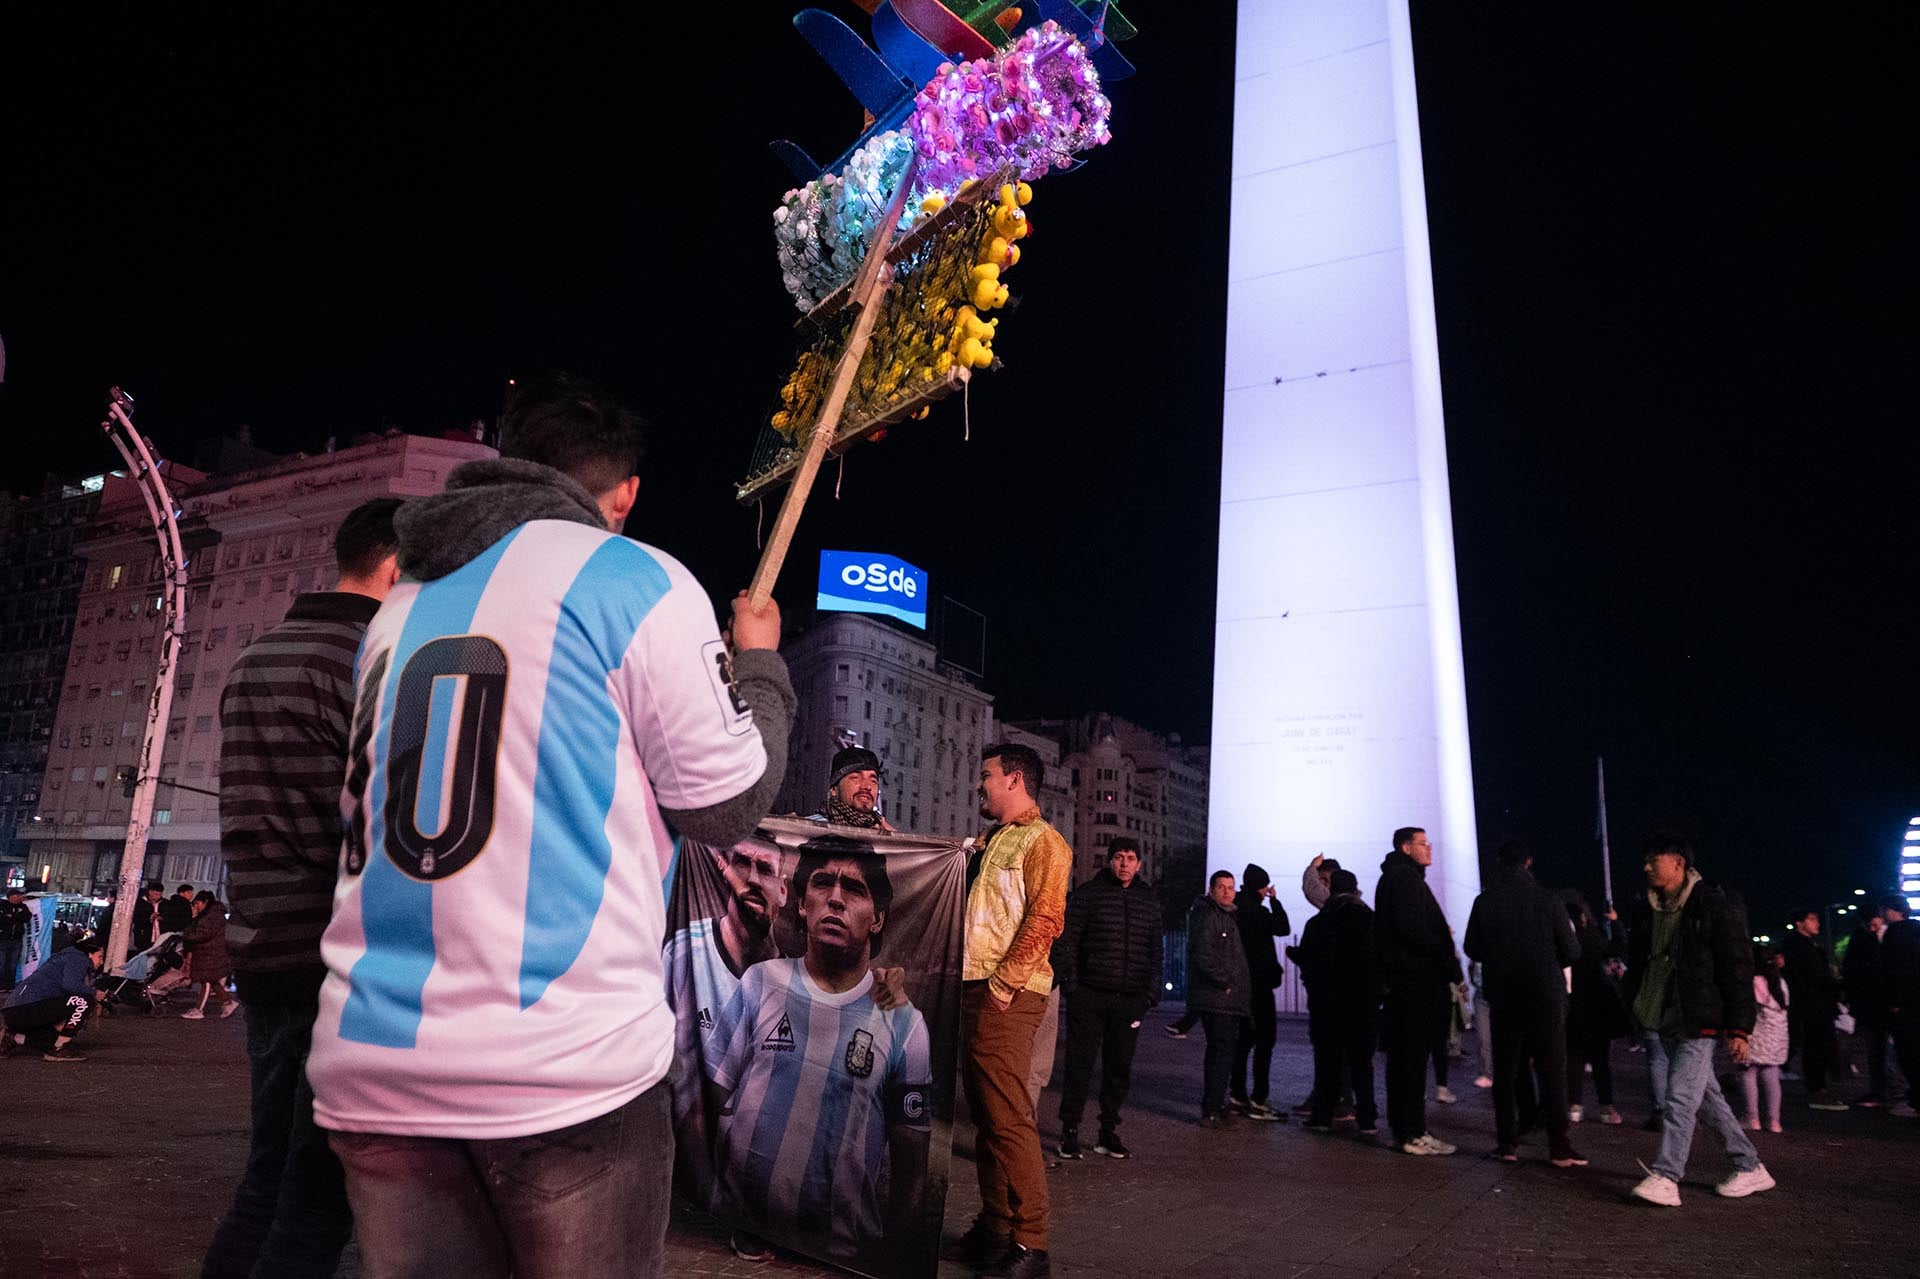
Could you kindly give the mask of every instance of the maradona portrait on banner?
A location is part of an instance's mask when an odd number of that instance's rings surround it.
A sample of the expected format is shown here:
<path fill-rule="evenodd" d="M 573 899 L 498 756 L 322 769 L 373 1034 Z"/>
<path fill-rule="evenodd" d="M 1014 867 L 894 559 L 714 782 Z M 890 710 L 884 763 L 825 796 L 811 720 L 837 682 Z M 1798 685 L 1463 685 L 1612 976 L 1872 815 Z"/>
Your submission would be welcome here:
<path fill-rule="evenodd" d="M 910 1003 L 885 1012 L 874 1003 L 872 961 L 880 950 L 894 896 L 886 862 L 867 841 L 829 834 L 801 843 L 786 897 L 804 929 L 805 953 L 750 965 L 714 1021 L 707 1065 L 710 1110 L 717 1117 L 715 1211 L 747 1228 L 855 1268 L 889 1270 L 885 1258 L 918 1253 L 911 1239 L 922 1227 L 921 1197 L 928 1161 L 933 1073 L 926 1021 Z"/>

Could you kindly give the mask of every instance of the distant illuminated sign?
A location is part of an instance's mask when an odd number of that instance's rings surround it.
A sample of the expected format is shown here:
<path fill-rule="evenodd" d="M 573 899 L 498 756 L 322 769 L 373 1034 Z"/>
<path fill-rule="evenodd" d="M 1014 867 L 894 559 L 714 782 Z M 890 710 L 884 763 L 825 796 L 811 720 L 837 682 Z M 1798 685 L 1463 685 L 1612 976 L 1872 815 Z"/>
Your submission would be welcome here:
<path fill-rule="evenodd" d="M 83 492 L 89 493 L 100 492 L 104 487 L 105 474 L 89 476 L 81 480 L 80 487 Z"/>
<path fill-rule="evenodd" d="M 928 578 L 925 571 L 895 557 L 878 553 L 822 550 L 817 597 L 818 610 L 884 614 L 924 630 L 927 625 L 926 603 Z"/>

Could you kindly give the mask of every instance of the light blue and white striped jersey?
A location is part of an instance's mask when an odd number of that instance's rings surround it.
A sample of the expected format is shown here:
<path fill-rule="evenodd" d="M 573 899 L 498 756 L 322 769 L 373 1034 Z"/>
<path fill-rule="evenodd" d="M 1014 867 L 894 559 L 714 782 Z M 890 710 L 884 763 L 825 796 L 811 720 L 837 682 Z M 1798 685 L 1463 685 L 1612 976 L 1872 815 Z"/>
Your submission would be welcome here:
<path fill-rule="evenodd" d="M 705 1074 L 695 1063 L 718 1060 L 719 1054 L 715 1035 L 718 1017 L 741 984 L 722 956 L 717 935 L 721 920 L 717 917 L 692 921 L 687 928 L 677 930 L 667 943 L 664 957 L 669 1003 L 676 1016 L 675 1056 L 689 1067 L 676 1078 L 674 1104 L 675 1132 L 681 1132 L 687 1115 L 704 1101 L 701 1095 Z"/>
<path fill-rule="evenodd" d="M 758 730 L 728 683 L 724 652 L 708 596 L 683 566 L 659 551 L 584 524 L 539 519 L 520 526 L 447 577 L 396 585 L 370 626 L 357 663 L 358 696 L 342 807 L 347 831 L 332 920 L 321 945 L 328 968 L 308 1066 L 319 1124 L 330 1129 L 476 1139 L 548 1132 L 609 1113 L 667 1076 L 675 1040 L 662 969 L 664 885 L 674 848 L 660 809 L 700 809 L 735 797 L 757 781 L 767 762 Z"/>
<path fill-rule="evenodd" d="M 833 1259 L 853 1261 L 885 1236 L 881 1189 L 890 1127 L 930 1128 L 931 1069 L 926 1021 L 910 1004 L 884 1013 L 874 1005 L 870 971 L 853 989 L 836 995 L 815 984 L 798 958 L 765 961 L 747 968 L 733 996 L 717 1017 L 708 1069 L 715 1084 L 730 1096 L 719 1116 L 717 1205 L 751 1227 L 790 1234 Z"/>

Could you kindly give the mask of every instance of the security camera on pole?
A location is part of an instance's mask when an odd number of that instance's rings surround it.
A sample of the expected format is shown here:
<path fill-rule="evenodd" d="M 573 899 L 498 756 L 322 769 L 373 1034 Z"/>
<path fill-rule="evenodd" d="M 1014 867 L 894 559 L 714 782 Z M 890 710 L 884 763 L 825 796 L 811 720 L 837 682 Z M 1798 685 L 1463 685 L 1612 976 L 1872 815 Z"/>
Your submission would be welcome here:
<path fill-rule="evenodd" d="M 143 878 L 143 866 L 177 668 L 177 659 L 183 634 L 187 578 L 174 504 L 151 450 L 132 424 L 133 398 L 115 386 L 109 396 L 108 415 L 101 427 L 121 455 L 147 506 L 162 564 L 162 629 L 157 672 L 149 702 L 142 747 L 134 779 L 126 839 L 120 869 L 116 902 L 129 904 L 139 899 Z M 109 970 L 124 962 L 128 953 L 133 911 L 116 909 L 108 943 L 106 965 Z"/>

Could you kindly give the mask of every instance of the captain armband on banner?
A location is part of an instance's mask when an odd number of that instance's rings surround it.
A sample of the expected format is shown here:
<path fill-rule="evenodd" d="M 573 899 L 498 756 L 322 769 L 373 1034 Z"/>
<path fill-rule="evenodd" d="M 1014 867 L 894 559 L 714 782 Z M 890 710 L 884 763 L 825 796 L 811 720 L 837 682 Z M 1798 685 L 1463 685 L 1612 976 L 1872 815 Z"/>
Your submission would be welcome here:
<path fill-rule="evenodd" d="M 889 1089 L 886 1104 L 887 1123 L 925 1128 L 929 1125 L 929 1100 L 933 1084 L 929 1081 L 924 1083 L 898 1084 Z"/>

